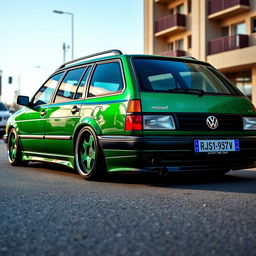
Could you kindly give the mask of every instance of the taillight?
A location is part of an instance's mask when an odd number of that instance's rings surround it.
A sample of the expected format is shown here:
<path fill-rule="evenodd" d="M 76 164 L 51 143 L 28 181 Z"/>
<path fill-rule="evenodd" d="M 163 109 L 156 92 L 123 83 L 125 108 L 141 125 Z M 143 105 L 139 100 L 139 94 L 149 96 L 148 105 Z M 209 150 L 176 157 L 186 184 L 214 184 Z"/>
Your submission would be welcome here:
<path fill-rule="evenodd" d="M 128 103 L 126 121 L 125 126 L 125 130 L 130 131 L 141 131 L 143 128 L 143 124 L 141 112 L 141 104 L 140 100 L 130 100 Z"/>
<path fill-rule="evenodd" d="M 128 102 L 128 106 L 127 111 L 129 113 L 141 113 L 142 109 L 141 111 L 141 104 L 140 100 L 131 100 Z"/>
<path fill-rule="evenodd" d="M 172 115 L 168 115 L 165 113 L 155 113 L 154 115 L 150 115 L 146 113 L 142 113 L 141 102 L 140 100 L 130 100 L 128 103 L 126 119 L 125 126 L 125 130 L 128 131 L 157 130 L 155 131 L 171 130 L 175 130 L 176 128 L 174 119 Z"/>
<path fill-rule="evenodd" d="M 134 130 L 138 131 L 142 130 L 142 117 L 141 115 L 137 115 L 129 114 L 126 116 L 126 120 L 125 129 L 128 131 L 136 131 Z"/>

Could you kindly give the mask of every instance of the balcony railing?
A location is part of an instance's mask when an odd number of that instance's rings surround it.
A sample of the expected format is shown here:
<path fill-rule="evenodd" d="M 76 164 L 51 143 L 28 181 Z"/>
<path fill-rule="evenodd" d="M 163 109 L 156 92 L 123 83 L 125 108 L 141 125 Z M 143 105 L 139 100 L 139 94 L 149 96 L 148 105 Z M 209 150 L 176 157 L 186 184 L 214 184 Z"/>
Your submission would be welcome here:
<path fill-rule="evenodd" d="M 171 28 L 177 26 L 185 27 L 186 25 L 186 16 L 182 14 L 172 14 L 167 16 L 166 16 L 162 18 L 155 22 L 155 33 Z"/>
<path fill-rule="evenodd" d="M 249 46 L 249 37 L 248 35 L 238 34 L 234 34 L 236 35 L 227 36 L 211 40 L 208 45 L 208 53 L 209 55 L 227 51 L 243 48 Z"/>
<path fill-rule="evenodd" d="M 209 15 L 226 9 L 239 5 L 242 5 L 249 6 L 249 0 L 209 0 L 208 3 L 208 13 Z"/>
<path fill-rule="evenodd" d="M 165 56 L 178 57 L 187 55 L 186 54 L 186 52 L 182 50 L 171 50 L 169 51 L 161 52 L 160 55 Z"/>

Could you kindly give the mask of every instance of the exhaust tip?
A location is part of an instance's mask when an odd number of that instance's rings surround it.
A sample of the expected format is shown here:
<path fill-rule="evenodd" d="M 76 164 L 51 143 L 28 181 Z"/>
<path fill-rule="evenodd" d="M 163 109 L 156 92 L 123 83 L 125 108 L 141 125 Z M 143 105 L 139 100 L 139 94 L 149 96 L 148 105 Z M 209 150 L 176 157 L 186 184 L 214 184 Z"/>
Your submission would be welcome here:
<path fill-rule="evenodd" d="M 159 175 L 160 173 L 160 176 L 164 177 L 168 176 L 168 169 L 166 167 L 162 167 L 160 170 Z"/>
<path fill-rule="evenodd" d="M 151 161 L 151 165 L 153 166 L 157 166 L 161 165 L 161 160 L 157 157 L 153 157 Z"/>

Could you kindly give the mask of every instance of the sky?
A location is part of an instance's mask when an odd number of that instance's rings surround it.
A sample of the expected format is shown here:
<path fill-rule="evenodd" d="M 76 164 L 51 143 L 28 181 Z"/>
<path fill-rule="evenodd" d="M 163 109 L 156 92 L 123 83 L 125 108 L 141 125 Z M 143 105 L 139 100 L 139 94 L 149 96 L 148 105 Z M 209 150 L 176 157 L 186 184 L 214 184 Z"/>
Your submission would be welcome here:
<path fill-rule="evenodd" d="M 74 58 L 81 57 L 93 53 L 110 49 L 119 49 L 124 53 L 143 53 L 143 0 L 59 0 L 45 0 L 41 1 L 29 0 L 12 0 L 8 1 L 0 0 L 0 70 L 2 70 L 2 99 L 0 100 L 10 104 L 13 100 L 14 96 L 14 90 L 18 90 L 20 84 L 20 94 L 31 96 L 54 71 L 59 66 L 63 63 L 63 43 L 71 46 L 71 18 L 69 15 L 52 13 L 54 9 L 74 13 Z M 66 52 L 66 61 L 71 60 L 71 48 Z M 8 77 L 13 76 L 12 84 L 9 84 Z"/>

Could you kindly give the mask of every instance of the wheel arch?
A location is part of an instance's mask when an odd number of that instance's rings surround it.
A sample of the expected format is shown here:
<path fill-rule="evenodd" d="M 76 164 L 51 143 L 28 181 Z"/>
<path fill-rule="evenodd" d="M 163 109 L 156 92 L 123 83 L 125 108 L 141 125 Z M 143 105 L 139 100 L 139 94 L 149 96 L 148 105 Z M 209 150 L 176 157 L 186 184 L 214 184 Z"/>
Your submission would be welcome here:
<path fill-rule="evenodd" d="M 98 135 L 102 134 L 101 128 L 100 127 L 96 121 L 94 119 L 90 118 L 83 118 L 85 119 L 81 120 L 77 126 L 74 132 L 73 137 L 73 147 L 75 148 L 77 137 L 82 128 L 86 127 L 90 127 L 94 131 L 96 135 Z"/>
<path fill-rule="evenodd" d="M 19 130 L 17 126 L 18 125 L 12 124 L 11 123 L 8 127 L 7 134 L 7 142 L 8 144 L 8 140 L 9 134 L 11 130 L 11 129 L 15 129 L 15 130 L 17 134 L 17 136 L 18 142 L 20 146 L 22 151 L 23 151 L 23 147 L 22 142 L 19 136 Z"/>

